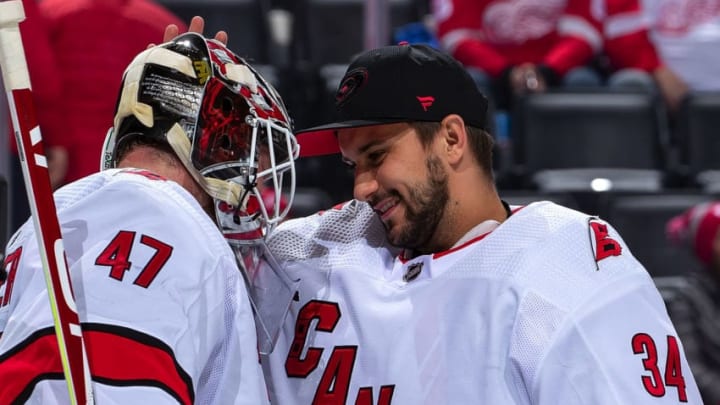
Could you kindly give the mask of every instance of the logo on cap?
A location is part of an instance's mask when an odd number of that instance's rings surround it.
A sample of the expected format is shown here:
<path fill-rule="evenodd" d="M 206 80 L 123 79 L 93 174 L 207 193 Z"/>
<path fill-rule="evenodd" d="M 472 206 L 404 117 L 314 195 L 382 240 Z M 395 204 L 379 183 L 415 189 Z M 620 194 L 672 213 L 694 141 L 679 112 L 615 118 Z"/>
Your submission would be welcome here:
<path fill-rule="evenodd" d="M 434 97 L 430 96 L 417 96 L 416 98 L 420 103 L 423 108 L 424 111 L 428 111 L 428 108 L 431 107 L 434 102 Z"/>
<path fill-rule="evenodd" d="M 360 88 L 367 82 L 368 71 L 364 68 L 358 68 L 346 73 L 344 78 L 339 87 L 335 97 L 336 99 L 336 106 L 339 107 L 346 103 L 349 98 Z"/>

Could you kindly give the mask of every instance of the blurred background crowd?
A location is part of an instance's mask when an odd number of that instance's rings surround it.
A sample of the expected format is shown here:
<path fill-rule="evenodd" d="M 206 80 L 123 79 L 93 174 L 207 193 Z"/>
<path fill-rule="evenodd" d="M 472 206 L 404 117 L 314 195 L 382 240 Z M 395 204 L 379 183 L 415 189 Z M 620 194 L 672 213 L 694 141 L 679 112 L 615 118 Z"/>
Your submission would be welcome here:
<path fill-rule="evenodd" d="M 229 47 L 247 59 L 280 90 L 297 129 L 326 122 L 333 117 L 334 92 L 352 56 L 364 49 L 403 41 L 427 43 L 450 54 L 463 63 L 491 102 L 490 132 L 496 137 L 496 180 L 501 195 L 512 205 L 547 199 L 599 216 L 613 224 L 654 278 L 663 293 L 707 403 L 720 404 L 720 248 L 720 157 L 720 12 L 720 0 L 92 0 L 23 0 L 27 17 L 21 29 L 54 188 L 98 170 L 102 143 L 109 127 L 123 69 L 147 44 L 161 41 L 165 25 L 173 22 L 183 29 L 193 14 L 206 17 L 206 34 L 222 29 L 229 33 Z M 336 155 L 302 159 L 297 163 L 299 184 L 293 215 L 306 215 L 352 198 L 352 177 Z M 29 214 L 17 152 L 10 130 L 9 115 L 0 114 L 0 247 Z"/>

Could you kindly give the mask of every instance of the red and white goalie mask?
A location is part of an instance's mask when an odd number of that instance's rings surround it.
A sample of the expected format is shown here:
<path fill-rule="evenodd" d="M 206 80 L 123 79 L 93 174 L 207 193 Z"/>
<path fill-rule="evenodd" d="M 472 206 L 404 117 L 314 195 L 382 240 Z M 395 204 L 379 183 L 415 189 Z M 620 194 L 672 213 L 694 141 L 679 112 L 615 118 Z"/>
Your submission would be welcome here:
<path fill-rule="evenodd" d="M 106 141 L 102 168 L 114 167 L 118 151 L 124 143 L 140 137 L 148 137 L 168 144 L 205 191 L 214 199 L 217 222 L 229 243 L 237 246 L 257 243 L 288 214 L 294 194 L 295 180 L 294 159 L 298 157 L 299 149 L 291 128 L 291 122 L 281 98 L 272 86 L 252 67 L 218 41 L 206 39 L 197 34 L 187 33 L 168 42 L 151 48 L 138 55 L 125 71 L 114 123 Z"/>

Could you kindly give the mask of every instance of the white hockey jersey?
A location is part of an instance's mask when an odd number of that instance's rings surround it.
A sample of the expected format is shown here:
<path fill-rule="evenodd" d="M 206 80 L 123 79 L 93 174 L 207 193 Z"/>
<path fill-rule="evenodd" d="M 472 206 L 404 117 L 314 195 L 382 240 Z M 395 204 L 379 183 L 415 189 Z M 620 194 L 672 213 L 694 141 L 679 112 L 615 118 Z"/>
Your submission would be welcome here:
<path fill-rule="evenodd" d="M 273 404 L 371 405 L 506 404 L 702 404 L 681 345 L 651 278 L 630 252 L 615 230 L 602 221 L 548 202 L 535 203 L 520 209 L 494 230 L 450 250 L 405 261 L 385 246 L 383 227 L 367 205 L 355 202 L 309 218 L 287 221 L 273 233 L 268 245 L 293 278 L 301 278 L 300 287 L 274 351 L 263 362 Z"/>
<path fill-rule="evenodd" d="M 269 402 L 257 352 L 253 317 L 245 286 L 231 250 L 213 222 L 190 194 L 177 184 L 145 171 L 130 169 L 115 169 L 92 175 L 60 189 L 55 196 L 74 291 L 88 355 L 95 401 L 99 404 L 261 404 Z M 8 277 L 0 290 L 0 403 L 61 404 L 70 402 L 62 371 L 45 282 L 32 223 L 28 222 L 10 239 L 5 260 Z"/>

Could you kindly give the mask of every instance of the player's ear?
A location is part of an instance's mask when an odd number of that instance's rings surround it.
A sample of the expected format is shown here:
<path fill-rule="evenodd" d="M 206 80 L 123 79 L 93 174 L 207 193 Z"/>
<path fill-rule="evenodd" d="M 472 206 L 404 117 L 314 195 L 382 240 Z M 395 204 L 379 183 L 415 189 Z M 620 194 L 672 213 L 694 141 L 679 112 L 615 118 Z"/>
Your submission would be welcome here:
<path fill-rule="evenodd" d="M 457 163 L 463 155 L 467 146 L 467 133 L 465 127 L 464 120 L 458 115 L 452 114 L 445 117 L 441 123 L 441 130 L 443 145 L 449 163 L 452 164 Z"/>

